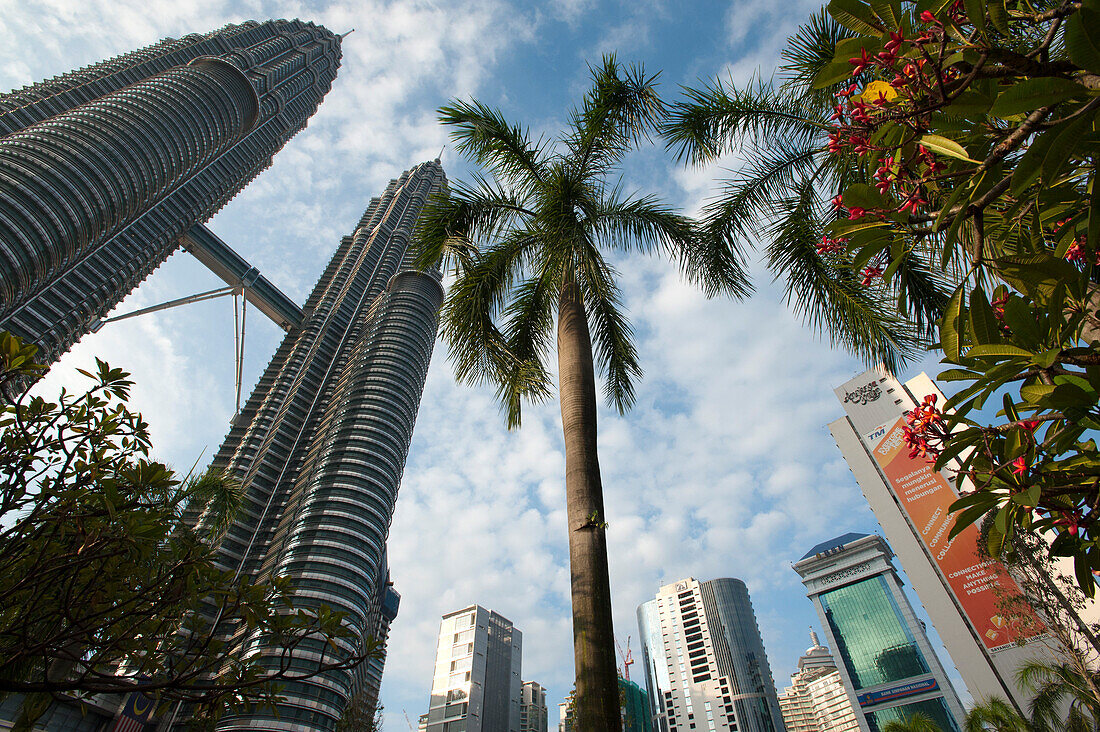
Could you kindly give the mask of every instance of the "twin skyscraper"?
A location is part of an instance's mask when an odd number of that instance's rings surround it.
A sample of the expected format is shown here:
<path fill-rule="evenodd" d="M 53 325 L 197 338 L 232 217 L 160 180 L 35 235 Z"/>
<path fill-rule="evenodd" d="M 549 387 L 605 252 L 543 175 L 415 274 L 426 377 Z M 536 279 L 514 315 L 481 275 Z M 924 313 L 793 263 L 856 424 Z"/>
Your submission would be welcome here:
<path fill-rule="evenodd" d="M 308 122 L 334 81 L 341 59 L 341 36 L 301 20 L 233 24 L 211 33 L 166 41 L 0 96 L 0 327 L 38 345 L 44 361 L 54 362 L 186 240 L 189 248 L 205 247 L 199 260 L 227 265 L 240 259 L 200 226 L 272 162 L 273 155 Z M 294 580 L 299 607 L 326 606 L 344 612 L 354 635 L 340 651 L 356 654 L 368 636 L 384 637 L 399 600 L 387 581 L 386 540 L 436 332 L 443 292 L 438 272 L 416 271 L 408 248 L 416 221 L 428 198 L 448 185 L 438 159 L 407 170 L 371 202 L 352 233 L 343 238 L 302 309 L 276 302 L 287 333 L 213 460 L 213 466 L 242 481 L 245 503 L 217 545 L 220 565 L 245 581 L 284 576 Z M 376 660 L 350 671 L 336 671 L 285 686 L 278 712 L 222 719 L 218 730 L 333 729 L 350 704 L 374 704 L 381 670 Z M 231 628 L 223 629 L 243 653 L 259 653 L 263 663 L 278 664 L 280 651 Z"/>

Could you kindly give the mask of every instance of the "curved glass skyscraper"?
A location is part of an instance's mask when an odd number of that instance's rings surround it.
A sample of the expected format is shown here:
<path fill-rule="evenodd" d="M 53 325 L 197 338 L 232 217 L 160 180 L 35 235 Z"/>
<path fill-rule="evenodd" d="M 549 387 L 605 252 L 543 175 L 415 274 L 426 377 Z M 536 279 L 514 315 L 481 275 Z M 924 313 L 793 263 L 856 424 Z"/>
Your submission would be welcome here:
<path fill-rule="evenodd" d="M 379 612 L 386 613 L 386 594 L 379 589 L 386 576 L 385 544 L 433 346 L 443 292 L 438 272 L 416 272 L 408 246 L 417 219 L 429 196 L 447 184 L 438 160 L 420 164 L 390 183 L 382 197 L 373 199 L 351 235 L 344 237 L 306 303 L 302 323 L 287 334 L 214 459 L 213 466 L 238 478 L 246 490 L 243 506 L 217 546 L 222 566 L 256 582 L 275 576 L 290 577 L 296 588 L 297 607 L 327 607 L 344 612 L 355 639 L 338 648 L 345 657 L 358 652 L 365 636 L 376 633 Z M 277 714 L 253 714 L 221 720 L 218 730 L 332 730 L 348 702 L 370 682 L 367 672 L 336 671 L 285 685 Z M 222 626 L 221 634 L 235 637 L 235 652 L 259 652 L 276 669 L 284 652 Z M 322 649 L 303 644 L 290 663 L 295 671 L 315 668 Z"/>
<path fill-rule="evenodd" d="M 167 40 L 0 96 L 0 330 L 8 330 L 40 346 L 40 358 L 49 363 L 63 353 L 173 252 L 189 228 L 208 219 L 270 163 L 274 154 L 306 124 L 331 86 L 341 60 L 340 37 L 313 23 L 281 20 L 230 25 L 211 33 Z"/>
<path fill-rule="evenodd" d="M 726 732 L 783 732 L 784 726 L 772 675 L 746 585 L 739 579 L 723 578 L 702 582 L 689 578 L 661 587 L 655 598 L 637 608 L 654 730 L 661 732 L 717 731 Z"/>

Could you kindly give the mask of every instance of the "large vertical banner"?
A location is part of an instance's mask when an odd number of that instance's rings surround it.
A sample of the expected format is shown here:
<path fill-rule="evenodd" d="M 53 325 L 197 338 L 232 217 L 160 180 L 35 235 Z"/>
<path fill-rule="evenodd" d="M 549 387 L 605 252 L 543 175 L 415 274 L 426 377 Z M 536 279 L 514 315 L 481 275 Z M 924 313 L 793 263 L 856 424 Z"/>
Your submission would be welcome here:
<path fill-rule="evenodd" d="M 910 458 L 904 437 L 905 420 L 903 416 L 862 438 L 887 480 L 890 488 L 944 577 L 963 611 L 987 648 L 993 650 L 1025 640 L 1045 631 L 1042 622 L 1021 603 L 1010 616 L 1002 610 L 1003 600 L 1021 595 L 1020 587 L 999 562 L 980 556 L 978 550 L 980 536 L 977 526 L 971 525 L 949 541 L 954 519 L 947 509 L 958 497 L 950 483 L 923 458 Z"/>

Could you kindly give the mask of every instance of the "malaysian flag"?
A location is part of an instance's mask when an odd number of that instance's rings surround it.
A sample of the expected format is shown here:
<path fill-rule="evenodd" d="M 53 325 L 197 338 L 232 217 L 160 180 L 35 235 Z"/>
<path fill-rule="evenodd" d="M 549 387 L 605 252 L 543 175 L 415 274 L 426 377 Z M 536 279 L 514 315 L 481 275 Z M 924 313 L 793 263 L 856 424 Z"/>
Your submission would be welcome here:
<path fill-rule="evenodd" d="M 156 706 L 155 700 L 140 693 L 135 692 L 128 695 L 125 703 L 119 712 L 112 725 L 108 728 L 108 732 L 143 732 L 146 725 L 152 721 Z"/>

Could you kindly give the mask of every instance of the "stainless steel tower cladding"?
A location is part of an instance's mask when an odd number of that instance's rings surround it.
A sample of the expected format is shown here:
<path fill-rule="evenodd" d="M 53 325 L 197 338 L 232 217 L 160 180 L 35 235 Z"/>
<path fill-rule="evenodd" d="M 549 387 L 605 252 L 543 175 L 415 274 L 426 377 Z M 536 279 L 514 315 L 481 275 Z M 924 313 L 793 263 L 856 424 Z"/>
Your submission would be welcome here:
<path fill-rule="evenodd" d="M 221 565 L 255 581 L 283 575 L 295 582 L 298 607 L 326 606 L 348 613 L 346 621 L 358 639 L 374 631 L 385 573 L 385 544 L 437 328 L 443 293 L 438 272 L 415 272 L 408 246 L 417 219 L 429 196 L 447 184 L 438 160 L 421 164 L 390 183 L 382 197 L 373 199 L 352 235 L 344 238 L 306 303 L 302 325 L 288 332 L 212 463 L 241 480 L 246 492 L 244 505 L 218 545 Z M 342 670 L 284 686 L 278 714 L 225 718 L 218 730 L 331 730 L 368 675 Z M 281 649 L 267 648 L 253 638 L 242 638 L 238 650 L 263 652 L 272 665 L 278 663 Z M 299 663 L 316 666 L 315 649 L 303 646 Z M 340 650 L 353 654 L 358 646 L 347 642 Z"/>
<path fill-rule="evenodd" d="M 341 59 L 340 37 L 313 23 L 281 20 L 230 25 L 211 33 L 167 40 L 0 96 L 0 327 L 39 345 L 42 360 L 52 363 L 177 248 L 183 235 L 194 225 L 208 219 L 272 162 L 272 156 L 303 127 L 331 86 Z"/>

